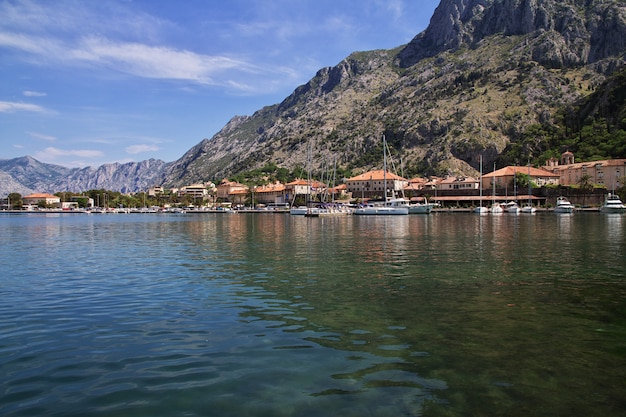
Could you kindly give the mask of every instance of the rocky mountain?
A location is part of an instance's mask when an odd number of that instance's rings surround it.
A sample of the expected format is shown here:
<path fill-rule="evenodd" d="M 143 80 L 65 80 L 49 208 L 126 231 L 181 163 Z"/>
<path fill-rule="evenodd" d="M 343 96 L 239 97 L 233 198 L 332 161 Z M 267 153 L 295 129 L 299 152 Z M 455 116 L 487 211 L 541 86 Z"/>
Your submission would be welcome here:
<path fill-rule="evenodd" d="M 306 164 L 309 142 L 313 142 L 313 168 L 336 160 L 339 166 L 358 172 L 380 165 L 380 140 L 382 133 L 402 157 L 406 174 L 475 174 L 480 153 L 491 164 L 510 143 L 521 139 L 527 126 L 537 124 L 554 124 L 557 111 L 594 92 L 610 74 L 624 64 L 626 55 L 626 5 L 620 0 L 443 0 L 436 10 L 427 29 L 406 45 L 397 49 L 354 53 L 334 67 L 321 69 L 312 80 L 298 88 L 280 104 L 266 107 L 247 117 L 236 117 L 209 141 L 205 139 L 168 168 L 166 183 L 172 185 L 225 177 L 247 169 L 260 167 L 270 161 L 287 168 Z"/>
<path fill-rule="evenodd" d="M 152 159 L 138 162 L 106 164 L 96 168 L 89 167 L 71 169 L 56 165 L 41 163 L 30 156 L 6 160 L 0 160 L 0 195 L 16 192 L 25 195 L 34 192 L 52 192 L 65 191 L 80 192 L 92 189 L 104 189 L 123 192 L 133 192 L 147 189 L 152 186 L 163 182 L 164 174 L 168 164 L 160 160 Z"/>
<path fill-rule="evenodd" d="M 622 0 L 442 0 L 433 15 L 428 27 L 408 44 L 395 49 L 353 53 L 336 66 L 320 69 L 316 75 L 280 103 L 262 108 L 250 116 L 236 116 L 212 138 L 203 140 L 174 162 L 150 161 L 71 170 L 62 167 L 37 165 L 33 159 L 0 161 L 0 169 L 26 188 L 42 191 L 79 191 L 95 188 L 106 188 L 119 191 L 136 191 L 157 184 L 177 186 L 209 180 L 217 180 L 271 163 L 290 169 L 307 166 L 309 149 L 313 148 L 312 163 L 314 171 L 332 163 L 355 174 L 382 165 L 381 136 L 385 135 L 397 158 L 402 158 L 404 176 L 420 175 L 477 174 L 479 155 L 483 156 L 487 165 L 498 161 L 545 157 L 570 129 L 559 125 L 591 111 L 606 111 L 606 106 L 585 105 L 590 97 L 605 97 L 604 102 L 611 102 L 602 91 L 611 75 L 626 67 L 626 3 Z M 533 132 L 542 132 L 548 139 L 536 139 Z"/>

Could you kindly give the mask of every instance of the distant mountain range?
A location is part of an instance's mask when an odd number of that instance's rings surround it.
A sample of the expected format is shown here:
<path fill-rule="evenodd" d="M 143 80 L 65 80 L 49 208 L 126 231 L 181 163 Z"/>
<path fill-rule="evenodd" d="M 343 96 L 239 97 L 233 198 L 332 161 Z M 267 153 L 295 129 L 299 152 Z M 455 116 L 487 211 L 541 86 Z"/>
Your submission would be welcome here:
<path fill-rule="evenodd" d="M 31 157 L 27 156 L 8 160 L 0 160 L 0 195 L 16 192 L 25 195 L 34 192 L 51 192 L 66 191 L 79 192 L 94 189 L 104 189 L 123 192 L 133 192 L 141 190 L 146 190 L 150 187 L 162 183 L 168 164 L 163 161 L 152 159 L 138 162 L 106 164 L 96 168 L 89 167 L 83 168 L 68 168 L 57 165 L 42 163 Z"/>
<path fill-rule="evenodd" d="M 579 131 L 583 123 L 596 123 L 601 112 L 610 111 L 617 122 L 606 129 L 618 128 L 624 112 L 624 84 L 608 83 L 613 74 L 621 74 L 626 60 L 626 4 L 615 0 L 442 0 L 425 31 L 419 34 L 408 44 L 395 49 L 353 53 L 336 66 L 321 69 L 309 82 L 299 87 L 280 103 L 262 108 L 250 116 L 236 116 L 212 138 L 203 140 L 174 162 L 154 160 L 123 164 L 109 164 L 96 168 L 71 169 L 41 163 L 29 157 L 0 161 L 0 193 L 27 191 L 78 191 L 103 188 L 125 192 L 144 190 L 153 185 L 177 186 L 210 180 L 217 180 L 272 163 L 290 169 L 306 165 L 309 147 L 313 149 L 313 169 L 335 160 L 339 167 L 356 174 L 381 165 L 380 138 L 384 134 L 394 151 L 402 157 L 405 175 L 476 174 L 480 154 L 488 165 L 502 157 L 525 160 L 558 151 L 573 130 L 572 121 L 584 113 L 586 119 L 577 122 Z M 550 139 L 534 145 L 529 126 L 550 134 Z M 611 84 L 611 94 L 602 93 Z"/>

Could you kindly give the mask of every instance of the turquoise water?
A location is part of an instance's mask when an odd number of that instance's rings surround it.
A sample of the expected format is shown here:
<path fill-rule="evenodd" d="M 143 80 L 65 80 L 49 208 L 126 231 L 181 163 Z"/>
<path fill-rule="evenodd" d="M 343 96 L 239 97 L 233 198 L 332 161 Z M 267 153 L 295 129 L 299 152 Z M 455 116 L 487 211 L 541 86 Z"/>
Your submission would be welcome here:
<path fill-rule="evenodd" d="M 485 216 L 439 213 L 426 216 L 315 218 L 265 213 L 261 214 L 127 215 L 0 215 L 0 373 L 2 377 L 1 416 L 435 416 L 485 416 L 626 415 L 626 216 L 592 213 Z"/>

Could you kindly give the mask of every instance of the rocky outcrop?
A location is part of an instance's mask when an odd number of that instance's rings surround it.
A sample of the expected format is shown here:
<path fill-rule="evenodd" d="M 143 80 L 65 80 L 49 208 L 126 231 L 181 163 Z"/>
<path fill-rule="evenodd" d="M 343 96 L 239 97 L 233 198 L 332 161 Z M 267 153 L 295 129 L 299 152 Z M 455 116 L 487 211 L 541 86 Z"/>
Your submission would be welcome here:
<path fill-rule="evenodd" d="M 554 68 L 573 67 L 594 63 L 613 56 L 616 51 L 624 51 L 626 39 L 626 6 L 622 3 L 610 0 L 591 0 L 587 1 L 575 0 L 444 0 L 436 10 L 428 28 L 412 40 L 398 56 L 400 67 L 410 67 L 424 58 L 434 56 L 444 51 L 464 46 L 472 48 L 484 38 L 498 34 L 506 36 L 534 35 L 523 40 L 526 48 L 535 62 Z"/>

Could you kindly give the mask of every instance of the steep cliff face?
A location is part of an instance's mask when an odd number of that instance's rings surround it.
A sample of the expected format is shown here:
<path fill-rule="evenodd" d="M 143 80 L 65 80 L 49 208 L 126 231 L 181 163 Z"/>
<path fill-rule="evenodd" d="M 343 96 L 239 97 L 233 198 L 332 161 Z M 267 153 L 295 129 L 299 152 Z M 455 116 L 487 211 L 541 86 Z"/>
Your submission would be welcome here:
<path fill-rule="evenodd" d="M 498 34 L 506 36 L 525 35 L 533 35 L 524 39 L 524 48 L 534 61 L 546 66 L 554 68 L 573 67 L 595 63 L 615 55 L 615 51 L 623 51 L 625 46 L 626 32 L 626 4 L 612 0 L 451 0 L 442 2 L 435 12 L 428 29 L 414 38 L 398 55 L 400 67 L 410 67 L 425 58 L 434 56 L 442 52 L 464 46 L 472 48 L 484 38 Z"/>

